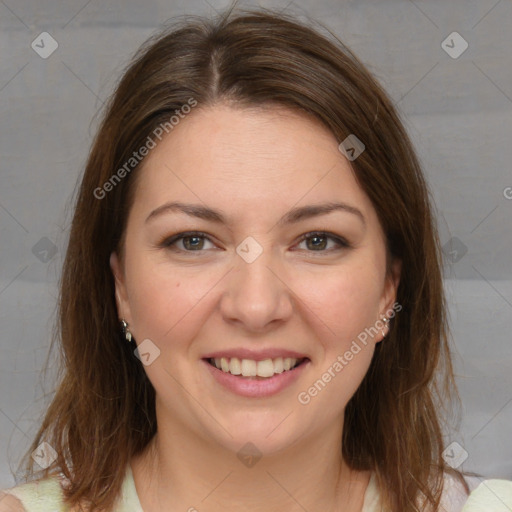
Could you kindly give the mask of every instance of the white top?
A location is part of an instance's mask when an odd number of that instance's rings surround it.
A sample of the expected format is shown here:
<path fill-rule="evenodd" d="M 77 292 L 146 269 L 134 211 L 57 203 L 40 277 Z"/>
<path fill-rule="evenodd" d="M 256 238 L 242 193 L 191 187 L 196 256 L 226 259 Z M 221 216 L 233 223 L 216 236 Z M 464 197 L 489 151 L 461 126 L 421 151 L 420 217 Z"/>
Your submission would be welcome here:
<path fill-rule="evenodd" d="M 512 512 L 512 481 L 495 479 L 481 480 L 475 477 L 467 477 L 471 492 L 468 498 L 459 482 L 450 476 L 446 475 L 440 510 L 444 512 Z M 2 491 L 14 496 L 20 500 L 27 512 L 69 512 L 69 508 L 63 504 L 63 492 L 59 477 L 55 476 L 27 483 Z M 136 490 L 130 463 L 128 464 L 125 478 L 123 482 L 120 500 L 114 512 L 143 512 Z M 380 512 L 380 502 L 375 473 L 372 473 L 364 497 L 364 504 L 361 512 Z"/>

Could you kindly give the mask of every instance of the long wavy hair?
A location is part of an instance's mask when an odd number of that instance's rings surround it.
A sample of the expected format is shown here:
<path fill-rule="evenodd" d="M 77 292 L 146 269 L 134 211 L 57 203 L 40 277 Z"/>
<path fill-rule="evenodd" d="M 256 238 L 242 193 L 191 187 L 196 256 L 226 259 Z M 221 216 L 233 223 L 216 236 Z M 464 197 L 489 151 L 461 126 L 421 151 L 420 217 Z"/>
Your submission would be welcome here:
<path fill-rule="evenodd" d="M 121 338 L 109 257 L 115 249 L 122 257 L 128 212 L 132 206 L 140 162 L 104 194 L 106 184 L 159 127 L 193 98 L 200 109 L 224 102 L 240 107 L 280 105 L 317 118 L 342 142 L 352 133 L 365 144 L 365 150 L 352 164 L 356 179 L 373 204 L 386 237 L 389 259 L 403 262 L 396 300 L 404 308 L 392 321 L 385 342 L 377 344 L 369 371 L 346 407 L 341 445 L 344 459 L 355 470 L 374 470 L 385 511 L 438 510 L 445 472 L 455 474 L 469 491 L 463 474 L 447 466 L 442 456 L 444 416 L 456 402 L 460 404 L 453 374 L 442 275 L 442 261 L 431 196 L 414 149 L 392 101 L 358 58 L 335 36 L 291 16 L 264 9 L 238 11 L 231 7 L 216 19 L 188 16 L 150 38 L 136 53 L 105 108 L 74 203 L 74 214 L 61 278 L 56 331 L 51 347 L 58 342 L 61 353 L 57 389 L 26 457 L 26 480 L 62 473 L 70 482 L 64 498 L 71 506 L 87 503 L 90 511 L 112 510 L 120 494 L 125 469 L 133 456 L 142 452 L 156 433 L 155 392 L 139 360 Z M 45 440 L 58 453 L 55 461 L 43 471 L 36 472 L 30 454 Z"/>

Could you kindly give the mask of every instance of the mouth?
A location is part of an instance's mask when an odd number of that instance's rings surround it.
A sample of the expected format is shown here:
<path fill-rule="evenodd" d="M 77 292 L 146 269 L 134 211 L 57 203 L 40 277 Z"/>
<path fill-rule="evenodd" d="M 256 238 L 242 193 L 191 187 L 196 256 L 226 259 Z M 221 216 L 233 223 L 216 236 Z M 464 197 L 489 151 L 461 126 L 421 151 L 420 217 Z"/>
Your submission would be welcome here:
<path fill-rule="evenodd" d="M 292 372 L 309 361 L 307 357 L 300 358 L 286 357 L 269 358 L 259 361 L 251 359 L 241 359 L 234 357 L 222 357 L 218 358 L 209 358 L 203 359 L 209 364 L 215 368 L 223 372 L 243 379 L 260 380 L 270 379 L 276 375 Z"/>

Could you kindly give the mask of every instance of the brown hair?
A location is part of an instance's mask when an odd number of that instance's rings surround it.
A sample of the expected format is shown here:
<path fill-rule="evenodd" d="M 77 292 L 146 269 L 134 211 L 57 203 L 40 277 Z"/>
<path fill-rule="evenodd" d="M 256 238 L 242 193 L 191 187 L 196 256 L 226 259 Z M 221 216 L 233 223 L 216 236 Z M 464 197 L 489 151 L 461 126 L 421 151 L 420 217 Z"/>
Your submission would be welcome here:
<path fill-rule="evenodd" d="M 226 102 L 241 107 L 279 105 L 316 117 L 341 141 L 353 133 L 365 144 L 365 151 L 352 163 L 357 181 L 373 203 L 387 239 L 389 254 L 403 263 L 396 301 L 404 308 L 391 322 L 390 334 L 378 344 L 367 375 L 345 409 L 342 451 L 346 462 L 354 469 L 375 471 L 385 510 L 405 512 L 417 510 L 422 498 L 437 511 L 442 488 L 442 471 L 455 473 L 468 489 L 461 473 L 446 466 L 442 456 L 443 446 L 440 407 L 458 397 L 451 362 L 441 270 L 441 257 L 428 188 L 406 132 L 390 99 L 356 56 L 332 34 L 330 38 L 291 17 L 266 10 L 247 11 L 234 15 L 232 8 L 214 21 L 192 16 L 148 40 L 137 53 L 108 104 L 88 160 L 78 194 L 60 285 L 59 330 L 62 354 L 58 388 L 27 456 L 27 474 L 34 474 L 30 454 L 44 439 L 59 455 L 43 476 L 61 472 L 72 482 L 65 496 L 70 505 L 86 502 L 94 510 L 111 510 L 120 492 L 125 468 L 133 456 L 141 452 L 156 433 L 155 391 L 129 345 L 121 340 L 109 256 L 115 249 L 122 256 L 124 232 L 135 189 L 138 165 L 98 200 L 94 191 L 102 187 L 147 139 L 154 129 L 193 98 L 200 108 Z"/>

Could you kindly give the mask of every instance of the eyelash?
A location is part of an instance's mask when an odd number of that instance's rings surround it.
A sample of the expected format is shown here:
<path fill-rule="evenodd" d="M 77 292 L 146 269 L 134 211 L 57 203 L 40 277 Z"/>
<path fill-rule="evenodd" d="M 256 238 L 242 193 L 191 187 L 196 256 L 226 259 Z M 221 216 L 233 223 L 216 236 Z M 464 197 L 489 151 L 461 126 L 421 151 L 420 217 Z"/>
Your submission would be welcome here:
<path fill-rule="evenodd" d="M 201 253 L 206 250 L 202 249 L 196 251 L 192 250 L 180 249 L 172 246 L 177 242 L 186 238 L 191 238 L 195 237 L 200 238 L 204 238 L 213 243 L 210 238 L 206 233 L 198 231 L 191 231 L 187 232 L 182 232 L 165 239 L 157 245 L 161 248 L 166 248 L 177 252 L 188 253 Z M 344 239 L 327 231 L 313 231 L 302 235 L 297 244 L 301 243 L 315 237 L 323 237 L 334 241 L 338 246 L 337 248 L 314 251 L 316 250 L 307 250 L 307 252 L 314 253 L 329 253 L 334 250 L 347 249 L 352 246 Z"/>

